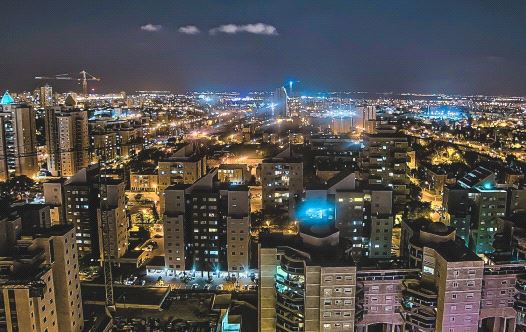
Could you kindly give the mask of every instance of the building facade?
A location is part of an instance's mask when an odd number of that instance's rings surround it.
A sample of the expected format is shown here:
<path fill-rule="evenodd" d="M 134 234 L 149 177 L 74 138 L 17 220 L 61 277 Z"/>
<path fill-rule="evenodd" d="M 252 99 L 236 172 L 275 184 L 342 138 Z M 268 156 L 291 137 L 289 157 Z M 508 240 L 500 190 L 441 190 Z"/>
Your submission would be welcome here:
<path fill-rule="evenodd" d="M 83 110 L 52 108 L 46 109 L 45 127 L 46 135 L 46 144 L 48 152 L 47 165 L 48 169 L 53 176 L 61 176 L 68 177 L 72 176 L 81 169 L 87 167 L 89 163 L 89 140 L 87 111 Z"/>
<path fill-rule="evenodd" d="M 250 211 L 248 195 L 248 188 L 244 186 L 234 186 L 220 183 L 217 177 L 217 170 L 213 170 L 192 185 L 172 185 L 165 190 L 166 208 L 163 218 L 165 237 L 164 243 L 166 268 L 172 271 L 182 271 L 187 270 L 213 272 L 226 271 L 236 274 L 248 272 L 250 247 Z"/>
<path fill-rule="evenodd" d="M 0 105 L 0 118 L 1 116 L 0 127 L 0 176 L 6 180 L 11 172 L 17 175 L 25 175 L 29 177 L 33 177 L 37 175 L 39 168 L 37 159 L 36 126 L 35 122 L 36 116 L 34 109 L 30 105 L 23 104 L 9 103 Z"/>

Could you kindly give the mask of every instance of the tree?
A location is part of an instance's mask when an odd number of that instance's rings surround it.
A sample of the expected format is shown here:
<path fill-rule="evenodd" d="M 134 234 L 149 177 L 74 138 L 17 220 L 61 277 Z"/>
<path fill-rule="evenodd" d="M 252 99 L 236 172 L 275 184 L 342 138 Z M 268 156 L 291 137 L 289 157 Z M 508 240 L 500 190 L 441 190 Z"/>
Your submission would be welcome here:
<path fill-rule="evenodd" d="M 7 199 L 13 201 L 22 200 L 31 197 L 31 196 L 35 190 L 35 182 L 30 178 L 26 176 L 22 175 L 23 176 L 16 176 L 12 178 L 5 182 L 0 183 L 0 199 Z"/>

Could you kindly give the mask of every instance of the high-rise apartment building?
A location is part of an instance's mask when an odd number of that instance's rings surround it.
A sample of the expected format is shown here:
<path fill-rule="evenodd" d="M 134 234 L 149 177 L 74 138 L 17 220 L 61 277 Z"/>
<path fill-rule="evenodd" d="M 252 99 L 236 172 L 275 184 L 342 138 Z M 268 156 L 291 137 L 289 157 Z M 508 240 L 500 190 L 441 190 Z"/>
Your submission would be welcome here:
<path fill-rule="evenodd" d="M 276 210 L 284 210 L 290 213 L 293 212 L 303 193 L 303 161 L 299 158 L 292 156 L 290 147 L 273 158 L 267 158 L 262 161 L 260 174 L 262 187 L 262 202 L 263 210 L 269 211 Z"/>
<path fill-rule="evenodd" d="M 327 331 L 331 330 L 348 331 L 354 331 L 357 312 L 361 315 L 361 308 L 357 306 L 356 299 L 357 292 L 356 267 L 351 264 L 347 264 L 333 251 L 324 249 L 308 251 L 300 247 L 278 246 L 262 244 L 259 250 L 260 281 L 258 299 L 259 321 L 259 331 Z"/>
<path fill-rule="evenodd" d="M 306 209 L 314 212 L 329 207 L 328 212 L 321 212 L 334 214 L 334 223 L 339 232 L 340 238 L 350 245 L 349 250 L 357 260 L 361 257 L 378 258 L 387 258 L 391 256 L 391 248 L 393 223 L 392 202 L 392 190 L 380 185 L 369 185 L 365 187 L 357 186 L 357 172 L 342 172 L 321 184 L 313 184 L 307 185 L 305 196 L 300 212 L 296 217 L 302 218 Z"/>
<path fill-rule="evenodd" d="M 456 239 L 455 229 L 439 222 L 429 223 L 413 223 L 413 235 L 409 240 L 409 266 L 421 269 L 421 277 L 414 279 L 406 279 L 403 284 L 403 307 L 402 314 L 408 327 L 414 330 L 421 331 L 428 329 L 439 331 L 478 331 L 484 263 L 481 259 Z"/>
<path fill-rule="evenodd" d="M 409 185 L 408 168 L 407 164 L 408 158 L 407 154 L 410 150 L 409 142 L 407 136 L 398 133 L 394 126 L 382 127 L 379 126 L 374 134 L 365 134 L 365 146 L 360 155 L 360 168 L 362 181 L 370 185 L 383 185 L 393 190 L 393 205 L 396 212 L 402 210 L 405 206 L 409 192 L 408 185 Z"/>
<path fill-rule="evenodd" d="M 90 255 L 95 258 L 100 258 L 100 249 L 99 240 L 102 235 L 109 239 L 112 244 L 112 251 L 113 259 L 119 259 L 125 252 L 128 244 L 127 231 L 128 226 L 127 219 L 124 209 L 124 183 L 122 180 L 106 177 L 100 180 L 100 171 L 98 166 L 90 166 L 90 167 L 82 169 L 76 174 L 64 183 L 65 213 L 65 223 L 75 226 L 79 255 L 84 256 Z M 108 218 L 110 227 L 106 230 L 108 234 L 101 234 L 100 221 L 100 205 L 99 194 L 101 185 L 106 186 L 106 211 Z"/>
<path fill-rule="evenodd" d="M 50 207 L 50 215 L 52 224 L 66 224 L 65 215 L 66 217 L 65 206 L 65 193 L 64 182 L 67 180 L 64 178 L 60 178 L 58 179 L 54 179 L 44 182 L 43 185 L 44 202 Z"/>
<path fill-rule="evenodd" d="M 57 320 L 59 331 L 82 331 L 84 322 L 83 315 L 79 273 L 78 252 L 76 246 L 76 239 L 74 227 L 70 225 L 56 225 L 49 228 L 40 230 L 35 232 L 33 237 L 37 247 L 41 248 L 45 251 L 48 263 L 52 265 L 54 290 L 57 313 Z"/>
<path fill-rule="evenodd" d="M 106 199 L 102 203 L 97 210 L 98 232 L 98 243 L 101 244 L 105 241 L 109 241 L 110 250 L 109 254 L 110 259 L 117 261 L 126 253 L 128 246 L 128 222 L 125 207 L 125 182 L 107 178 L 99 185 L 105 187 L 106 195 Z M 100 247 L 100 257 L 103 257 L 102 244 Z M 102 224 L 107 221 L 107 227 Z M 100 186 L 99 191 L 100 194 Z"/>
<path fill-rule="evenodd" d="M 357 107 L 356 114 L 354 118 L 353 128 L 363 133 L 370 134 L 374 133 L 376 126 L 376 106 L 370 105 L 362 106 Z"/>
<path fill-rule="evenodd" d="M 97 120 L 89 122 L 90 142 L 92 146 L 92 161 L 103 160 L 112 160 L 116 158 L 128 158 L 133 156 L 142 149 L 144 140 L 141 125 L 134 121 L 114 120 L 110 121 L 104 120 Z"/>
<path fill-rule="evenodd" d="M 16 175 L 24 175 L 33 177 L 37 175 L 39 168 L 37 159 L 36 140 L 36 129 L 35 120 L 36 116 L 33 108 L 30 105 L 13 103 L 12 99 L 4 101 L 0 106 L 0 145 L 0 177 L 4 179 L 8 178 L 9 173 L 13 173 Z M 5 97 L 1 100 L 8 99 Z"/>
<path fill-rule="evenodd" d="M 247 272 L 249 264 L 250 242 L 250 210 L 247 186 L 231 185 L 219 182 L 216 168 L 191 185 L 175 184 L 165 189 L 166 210 L 163 216 L 164 230 L 165 262 L 166 268 L 172 271 L 180 271 L 189 270 L 210 272 L 227 271 L 234 274 Z"/>
<path fill-rule="evenodd" d="M 39 93 L 40 107 L 45 108 L 53 106 L 54 102 L 53 101 L 53 91 L 52 87 L 47 84 L 39 88 Z"/>
<path fill-rule="evenodd" d="M 47 108 L 45 121 L 46 140 L 46 144 L 48 151 L 47 165 L 49 170 L 53 176 L 63 176 L 68 177 L 72 176 L 81 169 L 87 167 L 89 163 L 89 140 L 87 111 L 75 109 Z"/>
<path fill-rule="evenodd" d="M 508 200 L 508 191 L 496 183 L 494 172 L 481 166 L 475 169 L 459 180 L 455 186 L 449 186 L 445 188 L 443 204 L 447 212 L 446 216 L 446 220 L 452 226 L 459 230 L 459 236 L 477 253 L 490 253 L 494 251 L 493 244 L 495 235 L 498 231 L 498 218 L 506 216 Z"/>
<path fill-rule="evenodd" d="M 168 187 L 175 184 L 192 184 L 204 175 L 206 174 L 206 156 L 197 151 L 194 144 L 185 144 L 173 153 L 170 157 L 163 159 L 158 162 L 158 188 L 160 196 L 160 209 L 163 213 L 165 204 L 164 190 Z"/>
<path fill-rule="evenodd" d="M 466 247 L 456 236 L 454 229 L 442 223 L 422 220 L 404 223 L 403 236 L 406 240 L 400 245 L 407 248 L 402 260 L 364 260 L 358 263 L 351 259 L 348 252 L 336 240 L 334 232 L 318 223 L 311 224 L 310 233 L 302 233 L 298 236 L 268 235 L 260 238 L 259 255 L 260 286 L 258 295 L 259 331 L 359 331 L 424 332 L 499 331 L 514 332 L 518 326 L 525 327 L 526 261 L 514 259 L 507 252 L 479 257 Z"/>
<path fill-rule="evenodd" d="M 272 96 L 271 101 L 271 107 L 272 117 L 286 117 L 290 115 L 289 113 L 288 100 L 287 92 L 285 87 L 280 87 L 275 90 Z"/>
<path fill-rule="evenodd" d="M 392 190 L 386 188 L 381 186 L 372 186 L 353 191 L 340 191 L 336 193 L 336 225 L 340 232 L 340 236 L 347 239 L 352 245 L 352 250 L 355 255 L 373 258 L 386 258 L 391 256 L 391 248 L 393 221 L 392 198 Z"/>
<path fill-rule="evenodd" d="M 16 213 L 5 217 L 0 221 L 0 225 L 7 223 L 11 225 L 15 222 L 20 227 L 7 227 L 10 233 L 7 237 L 9 246 L 3 254 L 3 258 L 0 265 L 0 329 L 11 332 L 20 331 L 82 331 L 84 322 L 80 289 L 79 270 L 74 227 L 67 225 L 58 225 L 47 228 L 34 229 L 29 227 L 30 231 L 25 231 L 23 225 L 28 219 L 22 220 Z M 4 246 L 5 242 L 0 243 L 0 247 Z"/>
<path fill-rule="evenodd" d="M 526 269 L 524 261 L 513 259 L 506 253 L 486 255 L 482 259 L 465 246 L 456 236 L 454 228 L 439 222 L 404 222 L 409 226 L 403 229 L 409 230 L 412 234 L 404 245 L 408 247 L 410 266 L 420 269 L 420 275 L 416 278 L 407 278 L 403 284 L 402 311 L 407 327 L 416 331 L 481 331 L 515 331 L 517 323 L 523 325 L 522 302 L 519 294 L 523 291 L 521 281 Z"/>

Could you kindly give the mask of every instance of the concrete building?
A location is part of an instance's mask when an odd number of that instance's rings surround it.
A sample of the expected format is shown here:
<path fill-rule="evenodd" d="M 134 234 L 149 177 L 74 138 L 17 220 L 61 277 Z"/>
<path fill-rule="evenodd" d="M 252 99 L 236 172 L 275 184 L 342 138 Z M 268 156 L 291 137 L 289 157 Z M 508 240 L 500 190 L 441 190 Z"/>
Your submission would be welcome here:
<path fill-rule="evenodd" d="M 526 269 L 523 261 L 512 261 L 508 254 L 488 255 L 481 258 L 476 255 L 457 238 L 453 227 L 449 227 L 442 223 L 420 222 L 408 223 L 413 232 L 408 244 L 410 266 L 421 269 L 420 277 L 404 280 L 404 285 L 402 304 L 406 327 L 414 331 L 480 331 L 480 327 L 485 331 L 515 331 L 516 325 L 521 317 L 520 286 L 520 279 Z"/>
<path fill-rule="evenodd" d="M 206 157 L 198 152 L 193 144 L 186 144 L 175 151 L 169 158 L 163 159 L 158 162 L 158 188 L 160 196 L 160 207 L 161 213 L 164 212 L 165 201 L 164 190 L 168 187 L 175 184 L 192 184 L 206 174 Z"/>
<path fill-rule="evenodd" d="M 293 156 L 289 147 L 283 152 L 272 158 L 264 159 L 261 164 L 262 203 L 263 210 L 270 211 L 283 210 L 288 211 L 290 215 L 294 210 L 303 192 L 303 163 L 301 159 Z"/>
<path fill-rule="evenodd" d="M 39 88 L 39 94 L 40 106 L 41 108 L 45 108 L 53 106 L 54 102 L 53 97 L 53 91 L 52 87 L 47 84 Z"/>
<path fill-rule="evenodd" d="M 409 266 L 421 269 L 421 276 L 416 279 L 404 279 L 403 304 L 402 314 L 409 329 L 420 331 L 478 331 L 479 318 L 484 262 L 460 242 L 455 240 L 455 229 L 439 222 L 433 223 L 412 223 L 413 235 L 409 241 Z"/>
<path fill-rule="evenodd" d="M 109 161 L 114 160 L 117 156 L 117 134 L 114 132 L 99 131 L 95 131 L 90 134 L 93 150 L 94 148 L 94 152 L 92 155 L 92 161 L 95 162 L 100 160 Z"/>
<path fill-rule="evenodd" d="M 247 187 L 230 185 L 218 181 L 217 170 L 213 170 L 192 185 L 178 184 L 171 186 L 165 189 L 166 209 L 163 217 L 164 229 L 165 261 L 167 270 L 173 271 L 180 271 L 189 270 L 210 272 L 225 271 L 235 274 L 242 272 L 246 273 L 249 265 L 250 241 L 250 210 Z"/>
<path fill-rule="evenodd" d="M 75 240 L 75 232 L 73 227 L 68 225 L 58 225 L 36 230 L 31 227 L 29 232 L 23 231 L 21 218 L 15 213 L 0 221 L 0 225 L 6 223 L 11 224 L 14 219 L 20 227 L 10 228 L 10 233 L 7 238 L 14 239 L 14 243 L 10 243 L 8 250 L 4 252 L 0 267 L 0 329 L 7 331 L 82 331 L 84 323 L 81 296 L 80 292 L 79 269 Z M 0 243 L 0 247 L 6 243 Z"/>
<path fill-rule="evenodd" d="M 352 250 L 356 256 L 362 256 L 363 255 L 372 258 L 386 258 L 391 256 L 391 246 L 393 222 L 392 201 L 392 191 L 380 186 L 376 188 L 371 187 L 353 191 L 341 191 L 336 193 L 336 224 L 341 233 L 342 237 L 348 239 L 352 244 Z"/>
<path fill-rule="evenodd" d="M 64 183 L 65 211 L 65 219 L 66 223 L 74 226 L 76 230 L 78 248 L 80 256 L 91 256 L 97 259 L 99 258 L 101 249 L 99 240 L 102 235 L 100 225 L 100 202 L 99 197 L 100 189 L 100 185 L 106 186 L 107 204 L 107 208 L 106 212 L 110 221 L 109 237 L 112 244 L 112 254 L 114 259 L 120 258 L 126 251 L 128 242 L 127 237 L 128 222 L 124 209 L 124 183 L 122 180 L 105 177 L 101 184 L 99 166 L 91 166 L 81 170 L 76 174 Z"/>
<path fill-rule="evenodd" d="M 33 237 L 37 247 L 42 248 L 46 254 L 47 263 L 52 265 L 54 290 L 57 315 L 58 331 L 83 331 L 84 320 L 83 316 L 82 303 L 79 274 L 79 267 L 75 231 L 72 225 L 56 225 L 48 228 L 42 229 L 33 233 Z"/>
<path fill-rule="evenodd" d="M 465 246 L 462 240 L 456 237 L 455 229 L 442 223 L 424 220 L 404 222 L 401 247 L 407 247 L 401 260 L 386 261 L 366 259 L 358 263 L 352 259 L 345 247 L 338 243 L 337 230 L 330 227 L 331 219 L 324 219 L 300 228 L 300 236 L 287 236 L 272 234 L 260 238 L 259 253 L 260 286 L 258 295 L 259 331 L 383 331 L 400 332 L 404 331 L 419 332 L 501 331 L 512 332 L 519 326 L 523 328 L 525 324 L 526 265 L 523 259 L 505 249 L 494 254 L 478 256 Z"/>
<path fill-rule="evenodd" d="M 53 176 L 61 176 L 68 177 L 72 176 L 81 169 L 87 167 L 89 163 L 89 140 L 87 111 L 83 110 L 52 108 L 46 109 L 45 127 L 46 135 L 46 144 L 48 152 L 47 165 L 48 169 Z"/>
<path fill-rule="evenodd" d="M 230 183 L 235 185 L 238 184 L 246 184 L 250 179 L 250 174 L 246 164 L 221 164 L 218 168 L 218 178 L 220 182 Z"/>
<path fill-rule="evenodd" d="M 368 105 L 362 106 L 357 107 L 357 112 L 353 126 L 357 131 L 365 133 L 370 134 L 374 133 L 376 126 L 376 106 L 372 105 Z"/>
<path fill-rule="evenodd" d="M 110 242 L 110 259 L 118 262 L 121 257 L 126 253 L 129 244 L 128 237 L 128 221 L 125 208 L 125 183 L 118 180 L 106 179 L 100 184 L 99 191 L 103 190 L 102 185 L 106 193 L 107 197 L 97 209 L 98 235 L 98 243 L 102 244 L 103 239 Z M 103 257 L 103 248 L 100 244 L 100 257 Z M 108 227 L 103 226 L 106 218 Z"/>
<path fill-rule="evenodd" d="M 361 151 L 360 158 L 360 164 L 361 180 L 370 185 L 381 185 L 386 186 L 393 190 L 393 205 L 396 212 L 401 211 L 405 206 L 409 192 L 408 187 L 409 183 L 408 170 L 408 158 L 407 154 L 410 150 L 408 138 L 396 132 L 396 128 L 391 127 L 378 127 L 376 133 L 372 134 L 366 134 L 364 139 L 365 148 Z"/>
<path fill-rule="evenodd" d="M 342 172 L 322 184 L 310 184 L 306 186 L 305 198 L 302 204 L 305 208 L 315 211 L 317 207 L 321 208 L 325 206 L 329 207 L 334 218 L 335 226 L 339 231 L 340 237 L 350 245 L 349 249 L 355 259 L 362 257 L 377 258 L 387 258 L 391 256 L 391 246 L 393 222 L 392 200 L 392 190 L 380 185 L 369 185 L 365 187 L 357 187 L 357 172 Z M 301 206 L 299 216 L 303 215 Z"/>
<path fill-rule="evenodd" d="M 144 170 L 130 171 L 130 190 L 136 192 L 157 192 L 158 188 L 158 174 L 157 170 L 153 169 L 146 169 Z"/>
<path fill-rule="evenodd" d="M 272 117 L 288 117 L 289 115 L 288 99 L 287 92 L 285 87 L 280 87 L 275 90 L 272 96 L 271 103 L 271 112 Z"/>
<path fill-rule="evenodd" d="M 59 179 L 54 179 L 43 183 L 44 202 L 50 206 L 50 216 L 52 224 L 65 224 L 66 222 L 65 218 L 66 214 L 65 207 L 65 196 L 64 183 L 66 180 L 64 177 Z"/>
<path fill-rule="evenodd" d="M 498 231 L 498 218 L 506 216 L 508 197 L 508 190 L 496 184 L 495 173 L 483 167 L 478 167 L 470 172 L 454 186 L 449 186 L 445 188 L 444 199 L 443 203 L 447 213 L 446 218 L 451 226 L 458 228 L 460 232 L 459 236 L 463 238 L 476 253 L 490 253 L 494 251 L 493 244 L 495 235 Z"/>
<path fill-rule="evenodd" d="M 121 158 L 126 159 L 136 155 L 143 147 L 144 140 L 143 136 L 142 125 L 136 121 L 130 120 L 125 121 L 123 120 L 97 120 L 91 121 L 89 122 L 90 138 L 90 142 L 92 146 L 92 160 L 96 161 L 101 159 L 106 160 L 112 160 L 116 158 Z"/>
<path fill-rule="evenodd" d="M 50 210 L 50 206 L 45 204 L 23 204 L 12 207 L 21 218 L 22 222 L 22 231 L 27 234 L 32 234 L 41 229 L 49 229 L 52 224 Z"/>
<path fill-rule="evenodd" d="M 29 177 L 33 177 L 37 175 L 39 168 L 37 160 L 36 139 L 36 128 L 35 121 L 36 117 L 34 109 L 30 106 L 25 104 L 17 104 L 12 101 L 3 101 L 8 98 L 2 98 L 3 102 L 0 106 L 0 166 L 0 177 L 5 180 L 11 172 L 17 175 L 25 175 Z"/>
<path fill-rule="evenodd" d="M 298 246 L 278 246 L 265 243 L 260 245 L 259 254 L 260 283 L 258 297 L 259 323 L 259 331 L 329 331 L 333 330 L 346 331 L 354 331 L 357 311 L 361 314 L 361 310 L 356 303 L 356 267 L 351 264 L 346 264 L 333 255 L 337 251 L 329 250 L 306 250 Z"/>

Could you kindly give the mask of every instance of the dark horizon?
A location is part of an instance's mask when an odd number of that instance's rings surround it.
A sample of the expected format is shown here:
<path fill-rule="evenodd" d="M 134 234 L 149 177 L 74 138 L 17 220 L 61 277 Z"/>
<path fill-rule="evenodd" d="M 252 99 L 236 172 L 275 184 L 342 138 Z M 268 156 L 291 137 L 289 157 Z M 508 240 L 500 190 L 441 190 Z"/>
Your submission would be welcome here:
<path fill-rule="evenodd" d="M 343 1 L 322 2 L 307 0 L 258 2 L 233 0 L 222 2 L 200 0 L 183 2 L 157 1 L 154 5 L 138 1 L 123 1 L 72 4 L 63 0 L 46 3 L 30 0 L 21 5 L 17 1 L 3 4 L 3 19 L 0 24 L 5 46 L 0 57 L 0 90 L 29 91 L 43 84 L 33 76 L 80 72 L 83 68 L 103 80 L 93 85 L 97 92 L 109 92 L 146 90 L 195 91 L 269 91 L 291 79 L 300 80 L 299 91 L 367 91 L 373 93 L 400 92 L 436 94 L 526 96 L 526 44 L 524 40 L 526 29 L 521 16 L 526 10 L 526 1 L 512 1 L 504 3 L 475 1 L 428 3 L 417 1 Z M 79 91 L 80 87 L 70 83 L 49 81 L 59 91 Z M 37 11 L 27 11 L 28 5 L 43 8 Z"/>

